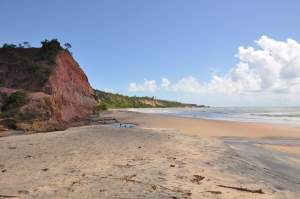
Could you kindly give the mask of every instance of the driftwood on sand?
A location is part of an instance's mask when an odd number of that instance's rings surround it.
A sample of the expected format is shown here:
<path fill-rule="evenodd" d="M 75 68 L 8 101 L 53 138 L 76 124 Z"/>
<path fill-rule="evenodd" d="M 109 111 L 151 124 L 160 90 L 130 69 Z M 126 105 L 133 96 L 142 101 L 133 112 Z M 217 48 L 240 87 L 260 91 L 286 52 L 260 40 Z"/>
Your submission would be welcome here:
<path fill-rule="evenodd" d="M 224 185 L 216 185 L 219 187 L 232 189 L 246 192 L 255 193 L 263 194 L 265 193 L 261 190 L 263 189 L 249 189 L 241 187 L 226 186 Z"/>

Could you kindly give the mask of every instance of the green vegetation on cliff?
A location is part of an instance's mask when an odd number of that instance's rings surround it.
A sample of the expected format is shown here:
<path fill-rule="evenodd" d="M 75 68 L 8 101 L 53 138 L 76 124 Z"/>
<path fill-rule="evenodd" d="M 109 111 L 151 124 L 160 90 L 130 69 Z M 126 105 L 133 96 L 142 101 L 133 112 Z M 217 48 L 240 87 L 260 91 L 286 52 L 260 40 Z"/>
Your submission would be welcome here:
<path fill-rule="evenodd" d="M 42 46 L 40 48 L 32 47 L 30 46 L 29 42 L 23 42 L 23 44 L 4 44 L 0 49 L 0 68 L 1 72 L 0 77 L 0 86 L 2 86 L 19 89 L 20 88 L 27 90 L 38 90 L 43 87 L 44 83 L 47 82 L 48 78 L 53 70 L 53 66 L 56 57 L 59 52 L 64 50 L 68 52 L 71 45 L 67 43 L 66 49 L 63 48 L 60 43 L 56 38 L 51 40 L 47 40 L 41 41 Z M 6 78 L 11 77 L 13 78 Z"/>
<path fill-rule="evenodd" d="M 101 90 L 95 90 L 94 89 L 97 100 L 99 103 L 101 105 L 108 108 L 151 108 L 155 107 L 159 108 L 176 107 L 180 107 L 195 106 L 197 105 L 185 104 L 179 102 L 163 100 L 156 99 L 153 97 L 131 97 L 123 95 L 100 91 Z"/>
<path fill-rule="evenodd" d="M 55 39 L 49 41 L 47 40 L 42 41 L 42 48 L 33 48 L 28 45 L 24 45 L 4 44 L 0 50 L 0 67 L 2 74 L 0 77 L 0 86 L 3 86 L 13 88 L 20 88 L 28 90 L 35 90 L 38 84 L 41 88 L 47 80 L 53 69 L 52 65 L 50 65 L 54 63 L 55 56 L 63 49 L 60 45 L 60 43 Z M 6 77 L 14 77 L 10 79 Z"/>
<path fill-rule="evenodd" d="M 28 102 L 27 95 L 27 94 L 21 91 L 16 91 L 5 98 L 2 104 L 0 118 L 6 118 L 6 123 L 8 118 L 9 118 L 9 120 L 7 124 L 11 129 L 16 122 L 16 120 L 23 120 L 34 119 L 34 114 L 33 112 L 27 113 L 29 112 L 22 112 L 21 113 L 20 108 Z"/>
<path fill-rule="evenodd" d="M 14 111 L 25 104 L 27 100 L 26 95 L 24 92 L 18 91 L 13 93 L 8 97 L 6 98 L 2 106 L 1 111 L 5 113 L 13 112 Z"/>

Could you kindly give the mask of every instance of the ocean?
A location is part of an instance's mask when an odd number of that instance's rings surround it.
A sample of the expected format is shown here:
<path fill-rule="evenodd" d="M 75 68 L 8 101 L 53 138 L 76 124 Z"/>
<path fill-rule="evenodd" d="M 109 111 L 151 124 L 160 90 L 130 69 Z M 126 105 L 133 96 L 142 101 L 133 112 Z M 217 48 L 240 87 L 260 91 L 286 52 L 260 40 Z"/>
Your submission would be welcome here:
<path fill-rule="evenodd" d="M 273 123 L 278 124 L 285 124 L 300 125 L 300 107 L 211 107 L 209 108 L 132 108 L 127 110 L 136 112 L 161 114 L 178 116 L 183 117 L 201 118 L 205 119 L 222 120 L 230 121 L 253 122 Z"/>

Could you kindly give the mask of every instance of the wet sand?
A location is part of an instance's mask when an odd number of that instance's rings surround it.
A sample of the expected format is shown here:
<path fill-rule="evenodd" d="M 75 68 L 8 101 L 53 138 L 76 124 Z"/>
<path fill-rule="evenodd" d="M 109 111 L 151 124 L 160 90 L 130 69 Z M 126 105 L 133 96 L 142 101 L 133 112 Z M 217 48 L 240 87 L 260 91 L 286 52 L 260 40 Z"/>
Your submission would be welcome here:
<path fill-rule="evenodd" d="M 266 144 L 262 144 L 261 146 L 267 149 L 274 151 L 276 151 L 284 153 L 299 155 L 300 153 L 300 146 L 295 145 L 297 146 L 295 146 L 277 145 Z"/>
<path fill-rule="evenodd" d="M 250 178 L 254 178 L 258 181 L 263 182 L 274 187 L 274 190 L 287 190 L 293 192 L 299 192 L 300 188 L 300 139 L 290 138 L 255 138 L 255 139 L 231 137 L 222 139 L 222 140 L 227 147 L 227 152 L 218 160 L 224 162 L 224 168 L 233 172 L 238 173 L 243 176 L 247 176 Z M 289 151 L 283 150 L 277 150 L 284 148 L 292 148 L 290 147 L 296 148 L 292 151 L 296 153 L 289 153 Z M 295 152 L 297 148 L 299 152 Z M 297 160 L 299 161 L 292 161 Z"/>
<path fill-rule="evenodd" d="M 217 124 L 222 126 L 219 133 L 211 129 L 210 130 L 223 137 L 216 137 L 204 131 L 209 130 L 201 126 L 205 123 L 215 123 L 216 121 L 191 120 L 154 115 L 119 112 L 106 113 L 107 116 L 113 116 L 125 123 L 136 123 L 138 127 L 128 128 L 121 128 L 117 125 L 99 125 L 71 128 L 65 131 L 5 137 L 0 137 L 0 198 L 63 198 L 168 198 L 172 199 L 188 198 L 300 198 L 300 160 L 299 153 L 289 153 L 264 147 L 265 145 L 299 147 L 300 142 L 296 135 L 295 127 L 272 126 L 257 124 L 262 133 L 264 129 L 291 129 L 286 132 L 281 132 L 286 138 L 279 137 L 278 132 L 272 133 L 266 132 L 267 137 L 261 133 L 255 132 L 249 136 L 236 132 L 236 123 Z M 184 131 L 184 128 L 192 130 L 192 126 L 177 128 L 185 122 L 195 125 L 198 130 Z M 238 126 L 251 126 L 256 124 L 238 124 Z M 227 133 L 230 126 L 233 130 L 231 134 Z M 220 126 L 207 128 L 217 128 L 221 127 Z M 159 120 L 160 124 L 156 124 Z"/>

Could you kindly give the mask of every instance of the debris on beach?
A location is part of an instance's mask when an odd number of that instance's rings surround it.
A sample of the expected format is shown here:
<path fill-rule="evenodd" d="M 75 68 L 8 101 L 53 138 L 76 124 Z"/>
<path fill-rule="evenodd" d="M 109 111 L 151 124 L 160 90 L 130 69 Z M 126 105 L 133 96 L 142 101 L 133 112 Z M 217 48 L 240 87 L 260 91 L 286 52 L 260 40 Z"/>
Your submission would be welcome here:
<path fill-rule="evenodd" d="M 157 186 L 155 185 L 151 185 L 151 188 L 154 190 L 158 189 L 157 188 Z"/>
<path fill-rule="evenodd" d="M 194 175 L 194 177 L 191 181 L 191 182 L 196 184 L 200 184 L 200 183 L 204 178 L 205 180 L 205 177 L 198 175 Z"/>
<path fill-rule="evenodd" d="M 133 178 L 136 177 L 136 174 L 132 174 L 134 175 L 125 176 L 120 179 L 123 180 L 127 182 L 132 181 L 133 182 L 134 181 Z"/>
<path fill-rule="evenodd" d="M 149 182 L 145 182 L 138 180 L 132 179 L 134 178 L 138 175 L 134 174 L 132 175 L 124 176 L 120 178 L 115 178 L 126 182 L 130 182 L 144 185 L 152 187 L 150 188 L 155 191 L 155 190 L 160 189 L 170 191 L 175 193 L 179 193 L 183 195 L 188 196 L 188 197 L 192 195 L 192 193 L 190 191 L 186 190 L 182 190 L 178 188 L 173 189 L 162 185 L 150 183 Z"/>
<path fill-rule="evenodd" d="M 27 155 L 23 157 L 26 159 L 27 158 L 33 158 L 33 156 L 29 155 Z"/>
<path fill-rule="evenodd" d="M 120 164 L 114 164 L 114 166 L 121 168 L 130 168 L 135 166 L 136 165 L 132 165 L 128 163 L 124 164 L 126 165 Z"/>
<path fill-rule="evenodd" d="M 21 194 L 29 194 L 29 191 L 25 190 L 19 190 L 18 193 Z"/>
<path fill-rule="evenodd" d="M 214 194 L 222 194 L 222 192 L 220 191 L 206 191 L 206 192 Z"/>
<path fill-rule="evenodd" d="M 118 123 L 114 123 L 113 126 L 119 128 L 132 128 L 137 126 L 135 124 L 127 123 L 122 123 L 116 122 Z"/>
<path fill-rule="evenodd" d="M 265 193 L 261 190 L 263 189 L 249 189 L 241 187 L 228 186 L 222 185 L 216 185 L 219 187 L 232 189 L 240 191 L 248 192 L 253 193 L 263 194 Z"/>
<path fill-rule="evenodd" d="M 8 195 L 4 195 L 0 194 L 0 198 L 18 198 L 16 196 Z"/>

